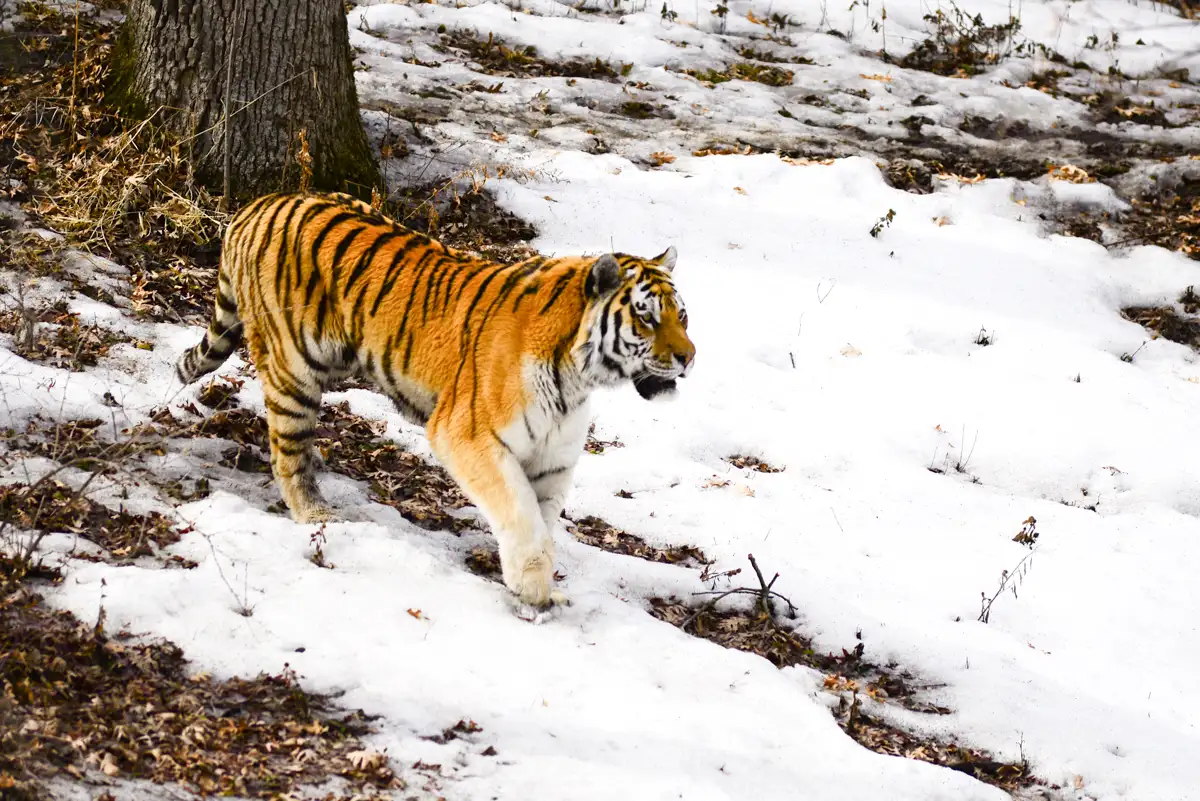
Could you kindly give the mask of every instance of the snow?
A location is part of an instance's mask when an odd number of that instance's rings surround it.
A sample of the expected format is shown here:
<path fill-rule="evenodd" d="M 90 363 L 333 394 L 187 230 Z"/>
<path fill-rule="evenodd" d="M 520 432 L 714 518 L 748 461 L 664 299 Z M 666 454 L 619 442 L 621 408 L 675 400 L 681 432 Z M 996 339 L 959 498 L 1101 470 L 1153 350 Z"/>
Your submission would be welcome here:
<path fill-rule="evenodd" d="M 1024 87 L 1033 62 L 1014 57 L 969 80 L 898 69 L 868 51 L 904 52 L 926 36 L 929 3 L 888 3 L 885 41 L 875 4 L 731 3 L 723 37 L 711 1 L 674 5 L 675 23 L 651 6 L 636 14 L 584 13 L 570 5 L 540 0 L 513 7 L 496 4 L 365 4 L 349 13 L 365 122 L 377 136 L 402 106 L 416 112 L 425 142 L 410 140 L 413 156 L 384 164 L 395 182 L 419 174 L 425 181 L 502 163 L 520 178 L 486 181 L 504 207 L 538 226 L 540 253 L 658 252 L 675 244 L 698 362 L 673 403 L 645 403 L 628 387 L 596 398 L 596 436 L 625 444 L 581 459 L 567 513 L 594 514 L 655 544 L 698 545 L 724 569 L 744 566 L 751 551 L 801 611 L 801 631 L 832 652 L 862 640 L 872 661 L 896 661 L 936 687 L 928 697 L 955 712 L 935 719 L 884 706 L 871 712 L 1015 760 L 1022 756 L 1066 798 L 1138 801 L 1200 799 L 1200 688 L 1187 679 L 1200 659 L 1200 601 L 1193 589 L 1200 546 L 1200 367 L 1194 350 L 1156 338 L 1119 314 L 1124 306 L 1169 304 L 1200 278 L 1198 263 L 1153 246 L 1116 250 L 1054 233 L 1040 216 L 1069 208 L 1119 212 L 1129 205 L 1100 182 L 937 179 L 937 192 L 918 196 L 887 186 L 870 148 L 904 139 L 903 119 L 923 115 L 922 135 L 975 149 L 994 146 L 956 129 L 965 114 L 1024 121 L 1041 133 L 1077 126 L 1125 140 L 1197 143 L 1194 111 L 1170 108 L 1181 129 L 1094 123 L 1082 104 Z M 200 563 L 193 571 L 75 562 L 49 599 L 90 619 L 103 604 L 111 628 L 174 640 L 198 668 L 227 676 L 294 667 L 312 690 L 342 692 L 341 703 L 381 715 L 373 741 L 402 769 L 418 760 L 442 766 L 444 797 L 455 799 L 1002 799 L 1006 795 L 957 772 L 865 751 L 837 729 L 819 673 L 771 664 L 688 636 L 647 614 L 648 598 L 704 590 L 695 571 L 600 552 L 559 531 L 559 567 L 573 604 L 535 626 L 518 619 L 502 586 L 466 572 L 462 560 L 486 535 L 422 531 L 368 498 L 363 484 L 324 472 L 323 491 L 355 521 L 327 527 L 326 570 L 308 561 L 314 529 L 265 510 L 278 496 L 261 478 L 215 467 L 221 444 L 195 440 L 160 461 L 163 475 L 214 475 L 215 493 L 174 510 L 191 529 L 171 552 Z M 116 309 L 79 297 L 71 309 L 155 343 L 153 352 L 121 347 L 95 369 L 70 375 L 19 359 L 0 339 L 0 425 L 19 426 L 31 415 L 110 418 L 117 429 L 144 419 L 156 405 L 187 403 L 199 388 L 180 389 L 169 371 L 202 329 L 132 322 Z M 1150 2 L 1030 0 L 1018 5 L 1023 35 L 1104 70 L 1113 62 L 1130 75 L 1200 64 L 1198 26 Z M 540 56 L 632 63 L 625 80 L 652 83 L 654 91 L 582 78 L 504 78 L 502 91 L 420 99 L 413 92 L 498 80 L 434 47 L 438 25 L 537 46 Z M 793 46 L 754 42 L 814 58 L 787 88 L 732 81 L 708 88 L 680 71 L 728 65 L 747 36 L 768 33 L 748 13 L 790 15 Z M 802 146 L 836 139 L 846 158 L 810 163 L 768 155 L 690 156 L 711 139 Z M 1017 595 L 1001 594 L 987 624 L 977 622 L 979 598 L 1028 552 L 1011 538 L 1032 515 L 1042 538 Z M 423 436 L 375 393 L 355 390 L 326 399 L 388 424 L 388 436 L 428 457 Z M 633 121 L 607 113 L 614 104 L 641 98 L 667 105 L 671 118 Z M 1176 180 L 1198 168 L 1187 161 L 1137 164 L 1129 180 Z M 484 731 L 440 746 L 420 738 L 472 718 Z M 1196 100 L 1195 86 L 1147 80 L 1163 104 Z M 990 24 L 1008 20 L 1008 0 L 960 2 Z M 748 453 L 786 470 L 772 475 L 736 470 L 723 458 Z M 240 398 L 261 412 L 262 392 L 249 380 Z M 121 266 L 101 262 L 106 289 L 119 286 Z M 799 104 L 818 91 L 838 108 Z M 122 400 L 118 410 L 100 406 L 105 391 Z M 652 151 L 677 157 L 650 170 Z M 867 232 L 891 210 L 895 217 L 873 237 Z M 159 509 L 138 493 L 123 504 Z M 600 135 L 612 152 L 585 152 Z"/>

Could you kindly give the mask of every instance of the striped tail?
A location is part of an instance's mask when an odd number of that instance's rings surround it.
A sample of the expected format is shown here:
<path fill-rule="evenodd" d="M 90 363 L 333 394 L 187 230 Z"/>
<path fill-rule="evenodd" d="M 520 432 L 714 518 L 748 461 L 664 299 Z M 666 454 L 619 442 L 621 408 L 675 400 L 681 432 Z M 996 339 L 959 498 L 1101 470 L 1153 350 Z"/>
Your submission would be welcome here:
<path fill-rule="evenodd" d="M 203 340 L 183 354 L 176 365 L 176 375 L 183 384 L 187 385 L 220 367 L 243 342 L 243 325 L 238 315 L 238 309 L 230 287 L 223 272 L 219 275 L 217 298 L 210 324 Z"/>

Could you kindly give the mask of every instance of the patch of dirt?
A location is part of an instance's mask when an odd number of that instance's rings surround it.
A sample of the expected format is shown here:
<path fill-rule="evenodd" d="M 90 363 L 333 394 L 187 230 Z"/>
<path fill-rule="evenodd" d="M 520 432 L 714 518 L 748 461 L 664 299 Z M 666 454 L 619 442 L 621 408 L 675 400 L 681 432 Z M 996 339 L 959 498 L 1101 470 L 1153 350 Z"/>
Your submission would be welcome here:
<path fill-rule="evenodd" d="M 595 516 L 589 516 L 576 520 L 568 518 L 571 524 L 569 528 L 577 540 L 585 544 L 612 553 L 635 557 L 652 562 L 699 567 L 708 565 L 712 563 L 699 548 L 692 546 L 671 546 L 660 548 L 650 545 L 638 536 L 622 530 Z"/>
<path fill-rule="evenodd" d="M 120 247 L 115 250 L 115 257 L 133 270 L 134 276 L 131 298 L 134 313 L 140 318 L 156 322 L 173 322 L 206 325 L 212 313 L 219 261 L 218 243 L 214 241 L 208 246 L 196 246 L 189 254 L 162 258 L 136 246 Z"/>
<path fill-rule="evenodd" d="M 22 201 L 26 210 L 89 251 L 110 257 L 132 269 L 138 291 L 133 299 L 135 310 L 150 320 L 199 321 L 210 312 L 213 281 L 216 249 L 225 218 L 210 195 L 194 183 L 184 145 L 153 124 L 121 118 L 104 98 L 118 28 L 87 13 L 79 14 L 77 53 L 76 17 L 35 2 L 22 5 L 23 29 L 35 34 L 32 41 L 44 57 L 16 61 L 0 87 L 0 196 Z"/>
<path fill-rule="evenodd" d="M 1032 775 L 1027 762 L 1008 763 L 996 760 L 986 751 L 966 747 L 953 742 L 945 743 L 932 738 L 918 736 L 861 711 L 854 697 L 849 700 L 843 695 L 841 704 L 835 714 L 840 727 L 859 744 L 874 752 L 918 760 L 964 773 L 982 782 L 1012 793 L 1028 788 L 1045 787 L 1052 790 L 1062 789 Z"/>
<path fill-rule="evenodd" d="M 966 115 L 958 127 L 962 131 L 978 138 L 997 140 L 1016 137 L 1021 138 L 1027 138 L 1031 132 L 1030 126 L 1022 120 L 1010 120 L 1002 116 L 995 119 Z"/>
<path fill-rule="evenodd" d="M 325 462 L 325 468 L 368 484 L 374 500 L 396 508 L 407 520 L 427 530 L 449 530 L 456 534 L 479 527 L 475 520 L 453 516 L 451 512 L 470 505 L 458 486 L 443 468 L 430 464 L 382 436 L 386 427 L 384 423 L 365 419 L 353 414 L 347 402 L 335 405 L 324 404 L 313 442 Z M 271 468 L 266 458 L 269 452 L 268 427 L 265 419 L 244 408 L 217 412 L 191 426 L 182 436 L 226 439 L 238 445 L 222 454 L 226 466 L 248 472 L 269 473 Z"/>
<path fill-rule="evenodd" d="M 1169 123 L 1163 110 L 1154 106 L 1152 102 L 1146 105 L 1136 104 L 1130 97 L 1116 92 L 1106 91 L 1077 99 L 1092 108 L 1094 121 L 1118 124 L 1125 122 L 1168 128 L 1175 127 Z"/>
<path fill-rule="evenodd" d="M 823 654 L 815 651 L 811 641 L 776 620 L 775 615 L 764 612 L 759 604 L 749 609 L 734 607 L 718 609 L 715 603 L 691 603 L 672 597 L 650 599 L 651 614 L 693 635 L 732 649 L 758 654 L 779 668 L 800 665 L 806 666 L 838 678 L 839 687 L 860 691 L 876 700 L 894 699 L 911 700 L 920 689 L 911 675 L 877 666 L 863 658 L 865 648 L 861 640 L 853 650 Z"/>
<path fill-rule="evenodd" d="M 472 573 L 482 577 L 500 581 L 502 576 L 502 569 L 498 551 L 493 547 L 480 546 L 473 549 L 466 557 L 465 564 Z"/>
<path fill-rule="evenodd" d="M 749 61 L 756 61 L 774 64 L 779 63 L 787 63 L 810 66 L 815 63 L 811 58 L 796 55 L 784 57 L 771 52 L 758 49 L 749 44 L 738 49 L 738 54 Z"/>
<path fill-rule="evenodd" d="M 538 56 L 536 46 L 508 46 L 505 41 L 489 33 L 486 40 L 477 40 L 471 31 L 453 30 L 439 34 L 443 51 L 456 50 L 478 64 L 480 71 L 493 76 L 516 78 L 546 77 L 587 78 L 616 83 L 620 82 L 621 76 L 628 73 L 628 67 L 619 71 L 598 58 L 591 61 L 581 60 L 571 60 L 559 62 L 548 61 Z"/>
<path fill-rule="evenodd" d="M 1127 319 L 1141 325 L 1156 336 L 1200 350 L 1200 317 L 1181 314 L 1172 306 L 1160 307 L 1130 307 L 1122 310 L 1122 315 Z"/>
<path fill-rule="evenodd" d="M 774 467 L 755 456 L 741 455 L 734 455 L 725 458 L 724 460 L 736 468 L 766 473 L 778 473 L 782 472 L 787 468 L 779 467 Z"/>
<path fill-rule="evenodd" d="M 1130 199 L 1133 209 L 1122 217 L 1122 231 L 1124 235 L 1119 244 L 1156 245 L 1180 252 L 1194 260 L 1200 260 L 1200 178 L 1184 178 L 1173 188 Z"/>
<path fill-rule="evenodd" d="M 622 103 L 614 109 L 613 113 L 635 120 L 645 120 L 655 118 L 671 119 L 675 117 L 665 104 L 657 104 L 641 101 L 627 101 Z"/>
<path fill-rule="evenodd" d="M 51 610 L 29 587 L 0 580 L 0 780 L 1 794 L 20 792 L 27 798 L 45 798 L 41 782 L 55 775 L 79 779 L 95 769 L 109 777 L 178 783 L 196 794 L 280 798 L 337 775 L 365 794 L 404 787 L 383 754 L 368 749 L 360 739 L 371 731 L 366 714 L 336 709 L 328 697 L 306 692 L 286 665 L 280 674 L 216 681 L 206 674 L 191 674 L 179 648 L 169 643 L 131 643 L 105 633 L 102 612 L 96 625 L 86 625 L 68 612 Z"/>
<path fill-rule="evenodd" d="M 33 485 L 9 484 L 0 486 L 0 529 L 9 526 L 22 531 L 72 534 L 88 540 L 103 548 L 109 555 L 101 560 L 120 563 L 140 557 L 157 556 L 160 549 L 179 541 L 180 535 L 173 521 L 160 514 L 137 515 L 124 511 L 114 511 L 81 495 L 77 490 L 55 480 L 42 480 Z M 166 557 L 168 562 L 184 562 Z M 185 564 L 194 568 L 195 562 Z"/>
<path fill-rule="evenodd" d="M 0 313 L 0 331 L 13 336 L 15 352 L 26 359 L 45 363 L 53 367 L 78 372 L 95 365 L 108 354 L 113 345 L 133 343 L 140 348 L 149 350 L 152 346 L 147 342 L 140 342 L 126 335 L 94 324 L 83 325 L 78 315 L 68 311 L 65 300 L 52 305 L 29 308 L 22 307 Z"/>
<path fill-rule="evenodd" d="M 896 703 L 915 711 L 937 715 L 950 714 L 950 709 L 927 703 L 920 698 L 921 687 L 911 675 L 890 664 L 884 668 L 864 658 L 865 644 L 860 640 L 852 650 L 842 649 L 841 654 L 815 652 L 811 641 L 777 619 L 774 593 L 752 561 L 763 589 L 738 588 L 726 593 L 752 595 L 757 599 L 752 608 L 716 608 L 726 594 L 713 592 L 714 599 L 707 603 L 688 603 L 676 598 L 649 598 L 650 614 L 686 632 L 728 648 L 755 654 L 781 668 L 800 664 L 824 673 L 824 689 L 839 695 L 839 707 L 833 712 L 840 727 L 864 747 L 876 752 L 917 759 L 967 773 L 984 782 L 1011 792 L 1028 787 L 1054 787 L 1031 775 L 1027 763 L 1005 763 L 980 750 L 917 735 L 864 712 L 862 696 L 882 704 Z M 721 574 L 727 578 L 739 574 L 740 569 Z"/>
<path fill-rule="evenodd" d="M 239 407 L 239 402 L 236 396 L 244 384 L 244 380 L 224 376 L 220 376 L 208 382 L 198 394 L 198 400 L 208 408 L 219 411 Z"/>

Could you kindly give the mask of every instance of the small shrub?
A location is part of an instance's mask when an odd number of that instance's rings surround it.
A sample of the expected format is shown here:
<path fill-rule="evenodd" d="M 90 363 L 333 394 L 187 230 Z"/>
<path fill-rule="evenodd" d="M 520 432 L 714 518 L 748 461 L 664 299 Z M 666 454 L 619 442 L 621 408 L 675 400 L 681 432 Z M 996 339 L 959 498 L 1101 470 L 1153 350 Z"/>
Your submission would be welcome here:
<path fill-rule="evenodd" d="M 1008 23 L 985 25 L 981 15 L 970 16 L 952 4 L 948 13 L 940 8 L 923 18 L 932 27 L 931 36 L 919 44 L 898 63 L 905 68 L 927 71 L 946 76 L 969 76 L 977 74 L 985 67 L 996 63 L 1014 50 L 1016 34 L 1020 31 L 1020 19 L 1011 16 Z"/>
<path fill-rule="evenodd" d="M 1035 518 L 1031 516 L 1024 521 L 1020 530 L 1013 540 L 1026 546 L 1028 551 L 1012 570 L 1001 570 L 998 588 L 990 597 L 985 592 L 981 592 L 981 610 L 977 620 L 985 624 L 989 622 L 994 603 L 1008 590 L 1014 598 L 1018 597 L 1017 589 L 1027 575 L 1032 566 L 1032 558 L 1039 546 L 1038 542 L 1040 535 L 1037 531 Z"/>
<path fill-rule="evenodd" d="M 890 227 L 890 223 L 895 219 L 896 212 L 890 208 L 887 213 L 877 220 L 868 233 L 874 238 L 878 238 L 885 227 Z"/>

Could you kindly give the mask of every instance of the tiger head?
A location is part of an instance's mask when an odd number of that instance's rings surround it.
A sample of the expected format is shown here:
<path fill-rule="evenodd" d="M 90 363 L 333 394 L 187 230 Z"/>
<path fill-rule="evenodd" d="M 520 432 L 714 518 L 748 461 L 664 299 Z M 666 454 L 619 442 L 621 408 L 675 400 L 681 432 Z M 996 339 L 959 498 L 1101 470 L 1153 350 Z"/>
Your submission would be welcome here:
<path fill-rule="evenodd" d="M 631 378 L 639 394 L 646 399 L 673 393 L 677 379 L 687 375 L 694 361 L 695 348 L 686 331 L 688 321 L 683 301 L 675 289 L 671 274 L 677 258 L 676 248 L 670 247 L 660 255 L 647 259 L 621 254 L 605 254 L 595 261 L 585 282 L 585 291 L 592 303 L 591 340 L 594 346 L 593 363 L 603 383 L 614 383 Z"/>

